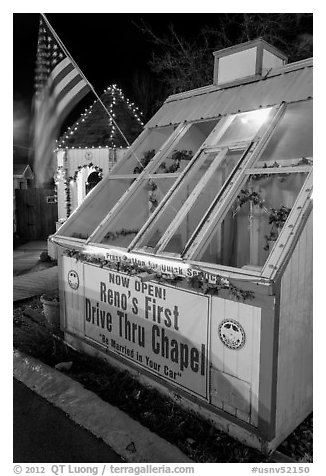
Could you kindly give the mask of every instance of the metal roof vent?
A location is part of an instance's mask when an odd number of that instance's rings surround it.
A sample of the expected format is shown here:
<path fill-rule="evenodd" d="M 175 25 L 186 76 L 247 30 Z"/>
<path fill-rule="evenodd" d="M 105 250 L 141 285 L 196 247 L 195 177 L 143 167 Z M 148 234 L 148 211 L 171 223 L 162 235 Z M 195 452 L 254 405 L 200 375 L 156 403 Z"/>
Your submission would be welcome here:
<path fill-rule="evenodd" d="M 214 52 L 214 85 L 224 85 L 228 83 L 242 82 L 241 80 L 249 78 L 253 79 L 262 77 L 272 69 L 280 67 L 287 64 L 288 58 L 282 52 L 271 45 L 261 38 L 230 47 Z"/>

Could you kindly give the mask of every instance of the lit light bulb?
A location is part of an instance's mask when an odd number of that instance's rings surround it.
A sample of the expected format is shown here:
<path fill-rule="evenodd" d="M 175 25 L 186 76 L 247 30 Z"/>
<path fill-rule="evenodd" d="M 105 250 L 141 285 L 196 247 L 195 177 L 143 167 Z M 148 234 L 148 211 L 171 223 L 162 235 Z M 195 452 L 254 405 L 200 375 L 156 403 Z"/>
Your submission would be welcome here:
<path fill-rule="evenodd" d="M 252 112 L 244 113 L 242 118 L 241 116 L 241 123 L 246 124 L 250 123 L 259 125 L 264 123 L 267 119 L 270 113 L 271 109 L 272 108 L 265 108 L 263 109 L 257 110 Z"/>

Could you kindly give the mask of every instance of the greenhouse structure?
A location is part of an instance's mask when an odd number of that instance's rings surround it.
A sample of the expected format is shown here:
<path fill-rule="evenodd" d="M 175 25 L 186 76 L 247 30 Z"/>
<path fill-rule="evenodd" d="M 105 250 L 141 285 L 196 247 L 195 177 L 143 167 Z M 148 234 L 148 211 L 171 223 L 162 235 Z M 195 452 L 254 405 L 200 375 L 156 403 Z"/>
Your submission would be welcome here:
<path fill-rule="evenodd" d="M 150 121 L 122 159 L 92 191 L 52 238 L 58 252 L 61 322 L 66 341 L 83 352 L 102 357 L 177 400 L 182 405 L 197 412 L 237 439 L 264 452 L 273 451 L 312 411 L 312 84 L 312 58 L 290 64 L 282 53 L 261 38 L 214 53 L 214 76 L 212 85 L 170 96 Z"/>

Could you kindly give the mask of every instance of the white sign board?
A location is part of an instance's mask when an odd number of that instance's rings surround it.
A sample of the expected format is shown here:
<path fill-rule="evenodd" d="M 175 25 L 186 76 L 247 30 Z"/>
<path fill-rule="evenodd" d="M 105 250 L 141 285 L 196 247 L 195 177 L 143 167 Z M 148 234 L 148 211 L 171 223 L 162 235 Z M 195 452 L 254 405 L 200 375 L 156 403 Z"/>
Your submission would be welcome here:
<path fill-rule="evenodd" d="M 183 388 L 207 399 L 208 345 L 208 328 L 209 300 L 206 296 L 149 281 L 143 283 L 139 278 L 86 264 L 84 268 L 84 332 L 86 337 L 95 341 L 110 351 Z"/>

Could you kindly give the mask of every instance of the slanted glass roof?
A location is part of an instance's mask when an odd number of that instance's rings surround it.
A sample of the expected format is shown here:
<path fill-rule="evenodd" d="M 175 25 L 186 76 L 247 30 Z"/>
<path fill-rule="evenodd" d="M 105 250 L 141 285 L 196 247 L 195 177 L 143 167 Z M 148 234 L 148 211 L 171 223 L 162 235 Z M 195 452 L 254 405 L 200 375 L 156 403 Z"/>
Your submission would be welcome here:
<path fill-rule="evenodd" d="M 96 229 L 90 241 L 118 246 L 127 247 L 161 202 L 173 185 L 191 163 L 194 156 L 216 124 L 217 120 L 182 125 L 176 130 L 165 148 L 146 151 L 143 157 L 149 152 L 151 156 L 149 162 L 141 160 L 133 171 L 141 173 L 137 183 L 124 198 L 124 203 L 101 228 L 98 233 Z M 125 170 L 125 164 L 123 164 L 118 171 Z M 115 176 L 113 172 L 111 179 Z"/>
<path fill-rule="evenodd" d="M 302 102 L 294 103 L 287 106 L 285 113 L 277 125 L 273 135 L 267 145 L 265 149 L 259 158 L 259 162 L 267 162 L 272 163 L 276 161 L 281 164 L 285 161 L 290 164 L 291 159 L 298 159 L 313 157 L 313 105 L 312 100 Z"/>
<path fill-rule="evenodd" d="M 294 212 L 295 204 L 311 180 L 312 158 L 312 100 L 304 101 L 235 114 L 216 119 L 148 129 L 138 138 L 124 158 L 113 170 L 110 175 L 94 188 L 81 206 L 60 230 L 62 236 L 73 237 L 84 233 L 88 243 L 105 248 L 116 247 L 131 251 L 184 260 L 209 266 L 222 266 L 260 273 L 270 256 L 286 222 Z"/>
<path fill-rule="evenodd" d="M 218 264 L 239 268 L 254 269 L 259 270 L 264 265 L 306 179 L 308 173 L 300 173 L 254 174 L 250 175 L 240 192 L 229 208 L 225 216 L 208 236 L 203 247 L 194 257 L 197 261 Z"/>

